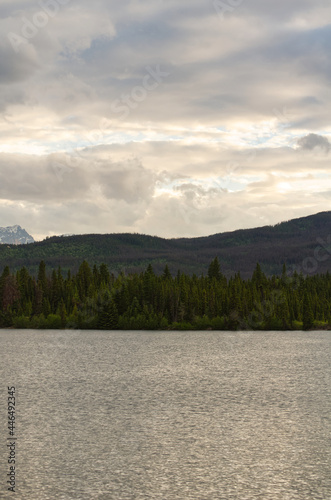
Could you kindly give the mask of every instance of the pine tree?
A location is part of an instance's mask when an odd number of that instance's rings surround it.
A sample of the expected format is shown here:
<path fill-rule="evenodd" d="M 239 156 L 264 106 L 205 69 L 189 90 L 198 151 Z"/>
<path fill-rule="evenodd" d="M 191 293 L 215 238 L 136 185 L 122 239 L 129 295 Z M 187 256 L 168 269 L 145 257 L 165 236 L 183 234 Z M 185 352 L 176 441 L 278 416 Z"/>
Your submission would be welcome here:
<path fill-rule="evenodd" d="M 45 262 L 42 260 L 39 265 L 38 276 L 37 281 L 39 286 L 43 292 L 44 295 L 47 291 L 47 284 L 46 267 Z"/>
<path fill-rule="evenodd" d="M 112 330 L 118 328 L 118 321 L 119 317 L 117 308 L 115 303 L 110 296 L 109 292 L 106 292 L 103 298 L 103 304 L 100 311 L 98 315 L 98 328 L 104 330 Z"/>
<path fill-rule="evenodd" d="M 210 264 L 208 270 L 208 277 L 211 281 L 214 277 L 216 280 L 220 280 L 222 276 L 220 269 L 220 265 L 219 262 L 218 257 L 215 257 L 213 261 Z"/>
<path fill-rule="evenodd" d="M 3 305 L 4 290 L 7 277 L 11 276 L 10 275 L 10 270 L 8 266 L 7 265 L 4 269 L 2 274 L 0 278 L 0 307 L 4 306 Z"/>
<path fill-rule="evenodd" d="M 110 282 L 110 274 L 107 265 L 103 264 L 101 264 L 100 269 L 100 277 L 101 283 L 103 283 L 108 286 L 109 286 Z"/>
<path fill-rule="evenodd" d="M 313 325 L 314 320 L 313 311 L 311 305 L 310 297 L 309 296 L 307 291 L 306 290 L 304 294 L 303 305 L 303 329 L 305 330 L 309 330 Z"/>
<path fill-rule="evenodd" d="M 79 268 L 78 273 L 76 278 L 80 297 L 82 299 L 84 299 L 88 294 L 89 287 L 92 281 L 92 276 L 93 278 L 92 272 L 89 265 L 86 260 L 84 261 Z"/>
<path fill-rule="evenodd" d="M 57 313 L 60 316 L 61 320 L 61 324 L 62 328 L 64 328 L 66 324 L 67 320 L 67 313 L 65 304 L 63 300 L 63 298 L 61 298 Z"/>
<path fill-rule="evenodd" d="M 267 279 L 265 275 L 262 271 L 261 267 L 259 263 L 258 264 L 257 262 L 256 267 L 253 273 L 252 279 L 252 283 L 253 283 L 258 287 L 262 287 L 266 285 L 267 283 Z"/>
<path fill-rule="evenodd" d="M 168 265 L 165 266 L 165 267 L 162 275 L 163 279 L 172 279 L 172 278 Z"/>
<path fill-rule="evenodd" d="M 152 267 L 150 263 L 145 273 L 144 272 L 143 281 L 143 294 L 145 303 L 153 305 L 154 301 L 155 277 L 155 275 Z"/>

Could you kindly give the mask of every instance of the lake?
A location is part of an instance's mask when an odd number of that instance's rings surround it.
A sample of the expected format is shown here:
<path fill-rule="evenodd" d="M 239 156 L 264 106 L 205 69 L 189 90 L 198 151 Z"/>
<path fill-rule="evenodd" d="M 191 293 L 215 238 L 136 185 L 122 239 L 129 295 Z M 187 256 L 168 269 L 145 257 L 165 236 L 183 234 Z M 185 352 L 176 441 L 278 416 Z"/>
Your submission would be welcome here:
<path fill-rule="evenodd" d="M 171 500 L 284 500 L 331 499 L 330 441 L 331 389 L 330 362 L 331 332 L 136 332 L 0 330 L 0 415 L 1 449 L 0 498 L 26 500 L 58 499 Z M 15 493 L 7 491 L 8 467 L 7 386 L 14 386 L 16 398 Z"/>

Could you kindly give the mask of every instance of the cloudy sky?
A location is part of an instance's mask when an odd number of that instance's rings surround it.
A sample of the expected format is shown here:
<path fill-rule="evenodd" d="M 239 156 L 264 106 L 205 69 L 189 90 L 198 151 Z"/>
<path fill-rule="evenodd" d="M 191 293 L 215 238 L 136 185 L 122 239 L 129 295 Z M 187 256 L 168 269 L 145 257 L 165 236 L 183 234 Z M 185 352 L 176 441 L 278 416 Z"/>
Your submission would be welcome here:
<path fill-rule="evenodd" d="M 328 0 L 95 0 L 0 0 L 0 226 L 19 224 L 38 240 L 52 234 L 134 232 L 170 237 L 205 235 L 242 228 L 261 226 L 330 209 L 331 195 L 330 161 L 331 157 L 331 4 Z"/>

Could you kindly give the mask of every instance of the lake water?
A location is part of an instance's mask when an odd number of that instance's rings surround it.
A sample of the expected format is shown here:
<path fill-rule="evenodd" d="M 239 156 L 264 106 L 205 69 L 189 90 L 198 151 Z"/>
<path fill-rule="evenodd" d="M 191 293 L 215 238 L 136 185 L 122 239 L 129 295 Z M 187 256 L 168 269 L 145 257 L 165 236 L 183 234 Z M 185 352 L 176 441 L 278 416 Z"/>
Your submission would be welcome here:
<path fill-rule="evenodd" d="M 177 500 L 284 500 L 331 499 L 330 441 L 331 389 L 330 364 L 331 332 L 133 332 L 0 330 L 0 413 L 1 449 L 0 498 L 26 500 L 52 499 Z M 16 493 L 7 492 L 7 386 L 15 386 L 17 395 L 16 444 Z"/>

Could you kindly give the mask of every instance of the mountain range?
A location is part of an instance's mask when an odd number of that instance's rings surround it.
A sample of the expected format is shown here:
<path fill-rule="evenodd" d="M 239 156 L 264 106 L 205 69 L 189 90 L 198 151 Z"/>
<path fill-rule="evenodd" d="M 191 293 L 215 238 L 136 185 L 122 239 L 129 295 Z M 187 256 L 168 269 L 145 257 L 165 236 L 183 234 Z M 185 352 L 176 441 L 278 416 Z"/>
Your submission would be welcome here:
<path fill-rule="evenodd" d="M 239 271 L 244 279 L 250 277 L 257 263 L 267 275 L 280 274 L 285 263 L 289 275 L 295 271 L 310 274 L 324 273 L 331 270 L 331 211 L 280 223 L 276 225 L 223 233 L 205 237 L 168 239 L 138 234 L 95 234 L 53 237 L 27 245 L 0 245 L 0 270 L 7 265 L 14 271 L 25 265 L 31 273 L 36 274 L 40 260 L 44 260 L 49 270 L 61 266 L 63 270 L 76 271 L 84 259 L 91 265 L 105 263 L 116 274 L 121 271 L 128 273 L 144 271 L 150 263 L 156 273 L 161 273 L 167 263 L 173 276 L 179 270 L 188 274 L 206 274 L 211 261 L 217 256 L 221 265 L 222 272 L 229 278 Z"/>
<path fill-rule="evenodd" d="M 25 229 L 23 229 L 18 225 L 13 225 L 15 226 L 0 227 L 0 244 L 11 244 L 20 245 L 25 244 L 34 243 L 33 237 L 27 233 Z"/>

